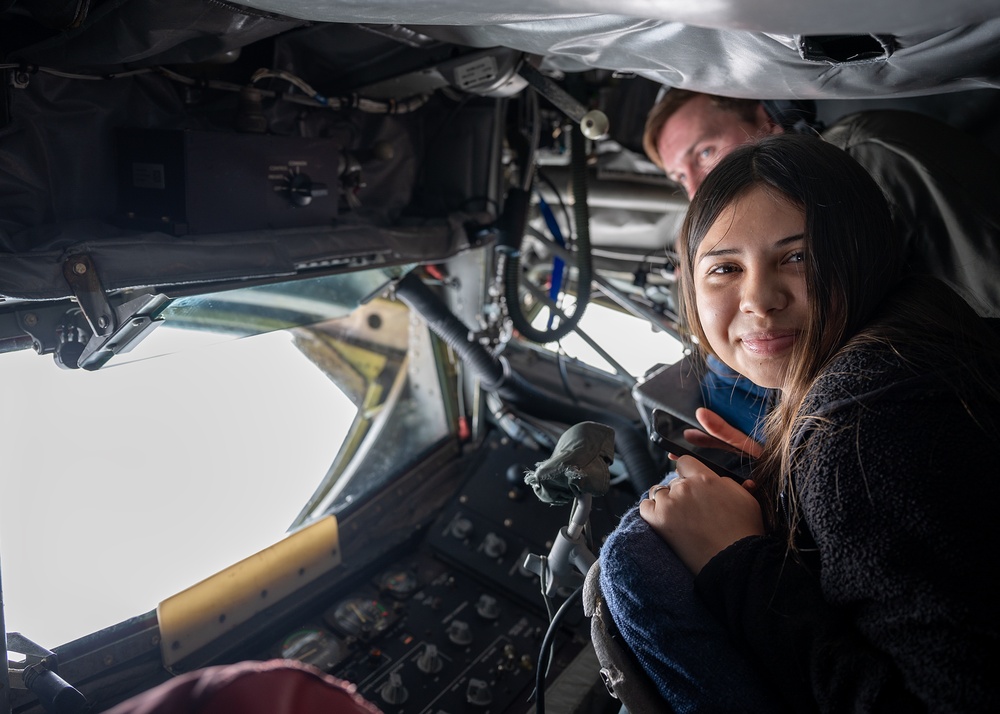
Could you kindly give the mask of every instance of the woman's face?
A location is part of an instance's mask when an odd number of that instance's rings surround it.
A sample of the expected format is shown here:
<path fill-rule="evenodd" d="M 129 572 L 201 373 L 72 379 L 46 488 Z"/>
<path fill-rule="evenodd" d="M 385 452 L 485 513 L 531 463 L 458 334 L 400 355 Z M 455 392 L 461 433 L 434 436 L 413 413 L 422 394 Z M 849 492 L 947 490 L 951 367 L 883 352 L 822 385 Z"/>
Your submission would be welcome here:
<path fill-rule="evenodd" d="M 762 187 L 755 187 L 721 212 L 698 248 L 694 260 L 694 283 L 698 316 L 712 349 L 724 362 L 759 386 L 779 389 L 783 387 L 792 349 L 807 326 L 808 312 L 805 270 L 805 213 L 789 201 Z"/>

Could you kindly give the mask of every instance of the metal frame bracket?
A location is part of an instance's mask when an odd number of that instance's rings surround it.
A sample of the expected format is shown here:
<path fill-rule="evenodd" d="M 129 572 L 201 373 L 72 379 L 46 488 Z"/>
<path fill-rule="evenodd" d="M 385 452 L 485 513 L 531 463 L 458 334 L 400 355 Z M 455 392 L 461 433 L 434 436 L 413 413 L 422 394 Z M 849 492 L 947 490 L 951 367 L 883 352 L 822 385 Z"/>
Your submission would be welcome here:
<path fill-rule="evenodd" d="M 73 254 L 63 264 L 63 274 L 75 297 L 80 309 L 90 326 L 93 335 L 104 337 L 113 332 L 116 327 L 115 313 L 107 299 L 95 265 L 90 256 L 86 254 Z"/>

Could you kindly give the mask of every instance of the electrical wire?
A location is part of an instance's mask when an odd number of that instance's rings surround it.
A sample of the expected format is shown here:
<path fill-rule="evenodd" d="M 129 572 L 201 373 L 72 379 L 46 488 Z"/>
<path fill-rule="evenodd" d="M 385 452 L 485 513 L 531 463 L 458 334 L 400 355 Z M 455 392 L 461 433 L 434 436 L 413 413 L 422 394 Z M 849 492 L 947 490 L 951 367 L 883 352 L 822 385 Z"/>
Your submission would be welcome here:
<path fill-rule="evenodd" d="M 250 84 L 254 85 L 261 80 L 269 78 L 276 78 L 281 79 L 297 87 L 313 99 L 324 105 L 328 103 L 328 99 L 318 92 L 302 79 L 297 76 L 282 70 L 270 70 L 266 68 L 261 68 L 251 75 Z"/>
<path fill-rule="evenodd" d="M 354 108 L 366 113 L 381 114 L 402 114 L 414 111 L 424 106 L 430 99 L 430 95 L 422 94 L 399 100 L 390 99 L 382 101 L 364 98 L 354 94 L 343 97 L 328 98 L 318 93 L 302 79 L 284 71 L 263 69 L 254 74 L 250 84 L 266 77 L 273 77 L 285 80 L 306 94 L 304 96 L 254 88 L 264 97 L 320 108 L 340 109 Z M 197 79 L 180 74 L 162 66 L 143 68 L 114 73 L 100 74 L 75 73 L 42 66 L 13 63 L 1 63 L 0 70 L 21 71 L 29 75 L 39 73 L 67 79 L 91 81 L 120 79 L 147 74 L 158 74 L 185 86 L 201 87 L 220 91 L 241 92 L 249 86 L 223 81 Z"/>
<path fill-rule="evenodd" d="M 580 403 L 579 399 L 571 387 L 569 383 L 568 373 L 566 365 L 566 359 L 567 355 L 560 339 L 557 343 L 558 349 L 556 352 L 556 359 L 560 377 L 565 393 L 572 401 L 576 406 Z"/>
<path fill-rule="evenodd" d="M 556 303 L 557 307 L 562 307 L 562 290 L 563 282 L 566 277 L 567 267 L 563 259 L 556 254 L 553 258 L 553 265 L 550 278 L 549 297 Z M 540 192 L 537 192 L 538 208 L 551 235 L 554 242 L 561 247 L 565 247 L 566 243 L 561 229 L 551 209 Z M 555 312 L 550 312 L 546 329 L 552 330 L 555 318 Z"/>
<path fill-rule="evenodd" d="M 525 94 L 529 110 L 531 114 L 531 135 L 528 141 L 528 155 L 525 159 L 522 180 L 522 189 L 530 193 L 536 169 L 536 156 L 541 134 L 541 117 L 538 97 L 536 91 L 530 91 Z"/>
<path fill-rule="evenodd" d="M 555 615 L 552 609 L 552 599 L 546 594 L 549 587 L 548 577 L 550 570 L 548 566 L 548 557 L 544 555 L 539 556 L 540 570 L 540 588 L 546 610 L 547 618 L 551 624 Z"/>
<path fill-rule="evenodd" d="M 535 701 L 536 714 L 544 714 L 544 682 L 548 667 L 548 663 L 543 667 L 542 662 L 550 658 L 554 638 L 559 626 L 576 599 L 582 595 L 583 586 L 581 585 L 574 590 L 561 605 L 551 620 L 542 642 L 536 670 Z"/>
<path fill-rule="evenodd" d="M 572 316 L 563 316 L 559 326 L 550 330 L 539 330 L 532 325 L 521 306 L 520 287 L 521 269 L 520 242 L 526 231 L 526 211 L 521 210 L 527 202 L 527 193 L 522 191 L 507 220 L 505 241 L 497 247 L 507 254 L 501 274 L 509 317 L 513 326 L 525 339 L 541 344 L 557 341 L 575 329 L 583 315 L 589 300 L 593 274 L 587 194 L 587 155 L 586 140 L 579 128 L 571 131 L 571 172 L 574 197 L 574 222 L 577 240 L 577 300 Z M 529 291 L 534 292 L 529 284 Z"/>
<path fill-rule="evenodd" d="M 539 207 L 546 224 L 556 243 L 571 250 L 574 242 L 574 227 L 567 206 L 561 193 L 549 177 L 538 169 L 535 174 L 545 183 L 555 196 L 563 213 L 563 217 L 567 230 L 566 236 L 564 237 L 558 222 L 542 196 L 541 191 L 537 192 Z M 558 307 L 562 308 L 562 285 L 568 278 L 569 267 L 562 259 L 554 258 L 551 279 L 550 295 Z M 552 330 L 555 317 L 555 313 L 550 311 L 546 330 Z"/>
<path fill-rule="evenodd" d="M 543 181 L 555 196 L 563 214 L 563 218 L 567 229 L 567 234 L 571 243 L 574 232 L 574 228 L 570 212 L 561 192 L 549 176 L 539 168 L 536 171 L 536 176 Z"/>
<path fill-rule="evenodd" d="M 0 63 L 0 70 L 20 70 L 28 74 L 41 73 L 64 78 L 84 80 L 106 80 L 122 78 L 155 72 L 154 68 L 144 68 L 100 75 L 68 72 L 47 67 L 16 63 Z"/>

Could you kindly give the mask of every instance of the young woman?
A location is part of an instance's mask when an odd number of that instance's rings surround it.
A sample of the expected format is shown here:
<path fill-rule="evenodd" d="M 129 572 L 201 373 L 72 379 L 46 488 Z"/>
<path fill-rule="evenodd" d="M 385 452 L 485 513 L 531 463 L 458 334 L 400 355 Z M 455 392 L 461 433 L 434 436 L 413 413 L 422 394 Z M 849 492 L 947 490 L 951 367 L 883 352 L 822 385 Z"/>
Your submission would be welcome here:
<path fill-rule="evenodd" d="M 815 138 L 782 134 L 739 149 L 718 164 L 694 198 L 679 241 L 680 275 L 687 322 L 697 346 L 762 387 L 780 390 L 780 402 L 767 421 L 763 451 L 744 485 L 721 477 L 690 456 L 677 460 L 677 480 L 653 488 L 632 520 L 602 548 L 602 588 L 625 639 L 675 708 L 690 711 L 757 710 L 780 706 L 795 711 L 999 711 L 1000 617 L 992 585 L 1000 576 L 991 527 L 1000 501 L 995 442 L 1000 428 L 1000 342 L 990 326 L 940 281 L 902 275 L 888 210 L 877 185 L 846 153 Z M 702 666 L 713 653 L 740 662 L 722 674 Z M 676 626 L 683 610 L 704 630 L 694 641 Z M 643 571 L 636 579 L 621 578 L 623 567 Z M 640 561 L 624 551 L 639 543 Z M 661 595 L 668 578 L 674 596 Z"/>

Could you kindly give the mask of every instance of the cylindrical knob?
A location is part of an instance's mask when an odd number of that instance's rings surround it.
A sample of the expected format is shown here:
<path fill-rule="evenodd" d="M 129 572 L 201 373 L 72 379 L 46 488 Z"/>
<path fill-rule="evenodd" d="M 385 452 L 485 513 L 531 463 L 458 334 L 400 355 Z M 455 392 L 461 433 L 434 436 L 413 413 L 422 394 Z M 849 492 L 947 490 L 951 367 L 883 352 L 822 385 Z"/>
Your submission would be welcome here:
<path fill-rule="evenodd" d="M 309 205 L 314 197 L 329 195 L 325 184 L 318 183 L 314 183 L 308 175 L 303 173 L 295 173 L 289 177 L 288 190 L 288 197 L 292 204 L 302 207 Z"/>
<path fill-rule="evenodd" d="M 483 552 L 488 556 L 492 558 L 500 558 L 505 554 L 507 547 L 505 540 L 493 532 L 486 533 L 483 543 Z"/>
<path fill-rule="evenodd" d="M 476 606 L 476 612 L 485 619 L 493 620 L 499 617 L 500 611 L 496 598 L 487 594 L 482 594 L 479 599 Z"/>
<path fill-rule="evenodd" d="M 443 668 L 444 664 L 435 644 L 427 644 L 423 652 L 417 659 L 417 667 L 423 672 L 430 674 L 438 672 Z"/>
<path fill-rule="evenodd" d="M 467 687 L 466 694 L 467 701 L 473 705 L 482 706 L 487 706 L 493 701 L 492 692 L 488 682 L 474 678 L 469 680 Z"/>
<path fill-rule="evenodd" d="M 589 139 L 596 140 L 601 138 L 607 134 L 609 129 L 609 121 L 607 115 L 596 109 L 587 112 L 582 118 L 580 124 L 583 135 Z"/>
<path fill-rule="evenodd" d="M 522 490 L 528 489 L 524 480 L 525 474 L 533 470 L 531 466 L 520 463 L 516 463 L 509 466 L 505 472 L 505 478 L 509 486 Z"/>
<path fill-rule="evenodd" d="M 406 701 L 408 697 L 408 690 L 403 686 L 401 677 L 398 672 L 394 672 L 389 675 L 389 679 L 383 686 L 380 691 L 380 695 L 385 702 L 391 704 L 400 704 Z"/>
<path fill-rule="evenodd" d="M 472 632 L 468 623 L 458 620 L 454 620 L 448 625 L 447 634 L 450 641 L 458 645 L 469 645 L 473 640 Z"/>
<path fill-rule="evenodd" d="M 454 537 L 461 539 L 466 539 L 473 533 L 473 523 L 467 518 L 460 517 L 455 519 L 451 525 L 451 532 Z"/>

